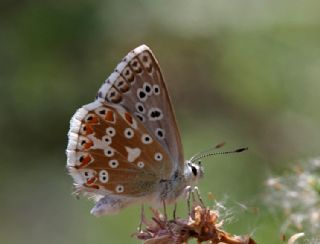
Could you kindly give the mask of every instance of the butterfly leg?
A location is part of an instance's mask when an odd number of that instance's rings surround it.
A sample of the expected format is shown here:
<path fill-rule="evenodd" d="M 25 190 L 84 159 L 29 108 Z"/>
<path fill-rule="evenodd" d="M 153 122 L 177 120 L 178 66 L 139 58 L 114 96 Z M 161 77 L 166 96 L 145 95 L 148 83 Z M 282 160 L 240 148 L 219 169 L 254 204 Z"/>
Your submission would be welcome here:
<path fill-rule="evenodd" d="M 164 216 L 165 220 L 167 220 L 167 213 L 165 200 L 163 200 L 163 204 Z"/>
<path fill-rule="evenodd" d="M 166 204 L 165 200 L 163 200 L 164 216 L 164 221 L 166 224 L 166 226 L 168 230 L 171 234 L 172 236 L 173 234 L 172 226 L 168 223 L 171 221 L 168 221 L 167 213 Z"/>
<path fill-rule="evenodd" d="M 191 213 L 191 197 L 192 199 L 192 203 L 196 202 L 196 200 L 200 202 L 201 206 L 203 207 L 205 206 L 200 194 L 198 187 L 194 186 L 196 187 L 187 186 L 184 191 L 185 191 L 184 194 L 187 200 L 188 212 L 189 216 Z"/>
<path fill-rule="evenodd" d="M 205 205 L 201 197 L 199 189 L 197 186 L 195 186 L 193 192 L 195 192 L 195 193 L 197 197 L 197 198 L 202 206 L 203 208 Z"/>
<path fill-rule="evenodd" d="M 138 232 L 141 232 L 142 228 L 142 225 L 144 217 L 144 204 L 141 204 L 141 211 L 140 220 Z"/>
<path fill-rule="evenodd" d="M 174 206 L 173 215 L 173 219 L 176 220 L 176 213 L 177 207 L 177 203 L 175 203 Z"/>
<path fill-rule="evenodd" d="M 184 190 L 184 193 L 183 194 L 185 198 L 187 201 L 188 214 L 190 217 L 191 211 L 191 196 L 192 188 L 191 186 L 187 186 Z"/>

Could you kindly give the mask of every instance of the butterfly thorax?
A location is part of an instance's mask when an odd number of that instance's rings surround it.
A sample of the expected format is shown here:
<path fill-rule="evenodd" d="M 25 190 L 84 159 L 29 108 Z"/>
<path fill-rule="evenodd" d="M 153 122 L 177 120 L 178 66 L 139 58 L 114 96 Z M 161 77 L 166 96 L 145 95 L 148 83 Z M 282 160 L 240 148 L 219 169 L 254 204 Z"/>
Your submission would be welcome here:
<path fill-rule="evenodd" d="M 196 185 L 198 181 L 203 175 L 203 170 L 201 166 L 192 162 L 188 160 L 184 162 L 184 169 L 182 172 L 177 170 L 170 179 L 161 179 L 159 183 L 160 188 L 159 193 L 160 200 L 164 200 L 168 203 L 173 203 L 191 187 L 192 189 Z"/>

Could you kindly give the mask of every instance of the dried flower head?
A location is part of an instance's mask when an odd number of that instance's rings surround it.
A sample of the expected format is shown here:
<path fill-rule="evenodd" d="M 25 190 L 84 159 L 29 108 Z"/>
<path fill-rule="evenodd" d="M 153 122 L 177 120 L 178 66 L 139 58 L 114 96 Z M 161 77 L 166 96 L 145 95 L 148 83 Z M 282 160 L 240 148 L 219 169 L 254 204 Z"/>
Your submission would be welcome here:
<path fill-rule="evenodd" d="M 221 229 L 222 227 L 223 221 L 218 222 L 219 216 L 218 212 L 198 205 L 193 207 L 189 217 L 185 219 L 180 218 L 172 220 L 168 220 L 158 211 L 152 209 L 153 213 L 152 221 L 142 220 L 147 225 L 146 229 L 136 234 L 137 238 L 144 241 L 143 244 L 161 244 L 174 243 L 176 244 L 185 243 L 189 240 L 195 238 L 199 244 L 206 241 L 213 244 L 223 243 L 236 244 L 253 244 L 256 242 L 248 236 L 234 236 Z"/>
<path fill-rule="evenodd" d="M 280 209 L 285 215 L 287 219 L 282 228 L 282 232 L 290 232 L 295 233 L 303 230 L 307 234 L 319 238 L 320 228 L 320 159 L 313 159 L 293 167 L 291 171 L 286 175 L 270 178 L 266 181 L 267 191 L 266 197 L 265 199 L 267 204 L 271 209 L 276 210 Z"/>

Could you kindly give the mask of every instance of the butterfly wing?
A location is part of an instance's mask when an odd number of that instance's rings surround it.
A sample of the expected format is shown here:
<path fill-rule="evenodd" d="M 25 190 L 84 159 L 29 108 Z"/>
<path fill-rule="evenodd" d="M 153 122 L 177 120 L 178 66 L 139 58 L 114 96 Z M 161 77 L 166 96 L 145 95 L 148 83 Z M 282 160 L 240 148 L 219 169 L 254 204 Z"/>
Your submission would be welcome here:
<path fill-rule="evenodd" d="M 69 172 L 74 178 L 78 191 L 91 192 L 101 195 L 115 194 L 136 197 L 150 194 L 156 190 L 157 184 L 160 179 L 168 179 L 177 169 L 181 169 L 183 160 L 181 142 L 168 94 L 158 64 L 149 48 L 143 45 L 130 52 L 117 67 L 115 72 L 107 79 L 98 92 L 97 100 L 80 108 L 72 118 L 69 134 L 69 142 L 67 150 Z"/>
<path fill-rule="evenodd" d="M 118 194 L 137 197 L 148 194 L 154 191 L 158 180 L 168 175 L 171 169 L 167 163 L 169 159 L 165 151 L 162 147 L 147 131 L 142 124 L 121 107 L 95 101 L 92 103 L 84 106 L 76 112 L 71 122 L 71 129 L 69 133 L 68 158 L 68 168 L 75 181 L 77 189 L 81 191 L 98 193 L 99 195 Z"/>
<path fill-rule="evenodd" d="M 105 82 L 99 90 L 97 97 L 98 100 L 120 105 L 126 109 L 142 122 L 150 134 L 154 135 L 163 147 L 167 151 L 173 165 L 173 172 L 177 169 L 183 170 L 183 153 L 181 140 L 174 113 L 164 80 L 157 60 L 150 49 L 146 45 L 142 45 L 129 53 L 118 65 L 115 70 Z"/>

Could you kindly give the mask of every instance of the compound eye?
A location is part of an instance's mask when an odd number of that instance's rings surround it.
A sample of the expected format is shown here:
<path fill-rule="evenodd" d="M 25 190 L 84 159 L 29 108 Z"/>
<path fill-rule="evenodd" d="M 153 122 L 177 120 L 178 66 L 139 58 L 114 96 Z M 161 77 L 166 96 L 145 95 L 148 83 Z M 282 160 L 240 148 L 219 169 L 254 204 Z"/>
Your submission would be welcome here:
<path fill-rule="evenodd" d="M 192 171 L 192 173 L 195 175 L 193 176 L 197 176 L 198 173 L 196 167 L 192 166 L 191 165 Z"/>

